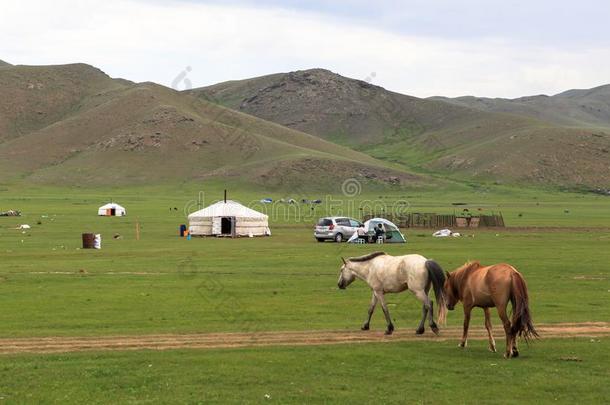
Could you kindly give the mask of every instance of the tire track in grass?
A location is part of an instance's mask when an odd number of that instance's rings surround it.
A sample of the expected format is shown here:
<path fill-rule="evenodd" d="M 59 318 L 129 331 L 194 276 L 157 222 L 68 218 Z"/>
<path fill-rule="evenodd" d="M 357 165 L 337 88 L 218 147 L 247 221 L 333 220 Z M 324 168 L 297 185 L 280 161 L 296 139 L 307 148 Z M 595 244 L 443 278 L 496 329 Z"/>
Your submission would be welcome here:
<path fill-rule="evenodd" d="M 159 350 L 186 349 L 214 349 L 248 347 L 327 345 L 349 343 L 370 343 L 412 341 L 436 341 L 459 340 L 462 332 L 461 327 L 442 328 L 440 336 L 436 336 L 427 331 L 425 335 L 418 336 L 408 329 L 395 331 L 392 336 L 384 336 L 383 330 L 373 331 L 318 330 L 302 331 L 275 331 L 244 333 L 160 334 L 148 335 L 65 337 L 0 338 L 0 354 L 41 353 L 56 353 L 92 351 Z M 561 338 L 589 337 L 593 338 L 610 336 L 610 323 L 601 322 L 542 324 L 536 326 L 542 339 Z M 469 332 L 469 340 L 484 340 L 488 338 L 484 328 L 471 328 Z M 495 333 L 499 346 L 503 335 L 499 329 Z"/>

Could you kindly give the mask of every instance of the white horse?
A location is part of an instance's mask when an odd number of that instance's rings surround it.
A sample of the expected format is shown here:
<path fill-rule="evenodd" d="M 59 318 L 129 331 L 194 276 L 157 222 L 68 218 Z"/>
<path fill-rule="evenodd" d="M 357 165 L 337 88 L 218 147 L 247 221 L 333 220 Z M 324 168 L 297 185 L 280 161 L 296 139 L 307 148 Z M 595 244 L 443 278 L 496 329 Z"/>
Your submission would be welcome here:
<path fill-rule="evenodd" d="M 422 319 L 416 331 L 417 334 L 423 334 L 425 329 L 424 324 L 429 313 L 429 325 L 434 333 L 438 334 L 438 328 L 433 319 L 433 303 L 427 294 L 432 285 L 439 308 L 437 321 L 441 324 L 445 322 L 447 307 L 443 288 L 445 277 L 443 270 L 438 263 L 416 254 L 401 256 L 392 256 L 382 252 L 375 252 L 364 256 L 346 259 L 342 258 L 343 262 L 338 282 L 338 287 L 343 290 L 357 278 L 367 282 L 373 293 L 367 319 L 361 329 L 368 330 L 371 318 L 377 303 L 381 304 L 387 323 L 386 335 L 392 334 L 394 327 L 384 297 L 385 293 L 398 293 L 408 289 L 423 303 Z"/>

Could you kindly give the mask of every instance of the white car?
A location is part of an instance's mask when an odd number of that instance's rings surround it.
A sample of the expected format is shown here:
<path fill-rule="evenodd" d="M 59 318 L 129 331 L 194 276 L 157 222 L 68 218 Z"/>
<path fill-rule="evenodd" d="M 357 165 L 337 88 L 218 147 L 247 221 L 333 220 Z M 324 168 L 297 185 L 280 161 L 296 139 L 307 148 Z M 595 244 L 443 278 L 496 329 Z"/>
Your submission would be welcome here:
<path fill-rule="evenodd" d="M 344 217 L 325 217 L 319 219 L 314 231 L 314 236 L 318 242 L 323 242 L 326 240 L 333 240 L 336 242 L 342 242 L 350 238 L 359 227 L 363 225 L 361 222 L 352 218 Z"/>

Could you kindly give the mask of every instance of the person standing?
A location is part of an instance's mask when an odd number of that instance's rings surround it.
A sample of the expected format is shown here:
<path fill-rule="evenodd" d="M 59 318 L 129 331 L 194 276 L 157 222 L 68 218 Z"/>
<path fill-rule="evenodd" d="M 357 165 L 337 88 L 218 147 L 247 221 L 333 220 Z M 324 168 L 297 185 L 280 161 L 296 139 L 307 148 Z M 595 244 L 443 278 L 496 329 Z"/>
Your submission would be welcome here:
<path fill-rule="evenodd" d="M 364 228 L 364 224 L 360 224 L 357 230 L 358 239 L 359 238 L 362 242 L 360 243 L 367 243 L 367 234 Z"/>
<path fill-rule="evenodd" d="M 382 223 L 379 223 L 375 228 L 375 232 L 376 242 L 379 243 L 383 243 L 383 242 L 385 238 L 385 230 Z"/>

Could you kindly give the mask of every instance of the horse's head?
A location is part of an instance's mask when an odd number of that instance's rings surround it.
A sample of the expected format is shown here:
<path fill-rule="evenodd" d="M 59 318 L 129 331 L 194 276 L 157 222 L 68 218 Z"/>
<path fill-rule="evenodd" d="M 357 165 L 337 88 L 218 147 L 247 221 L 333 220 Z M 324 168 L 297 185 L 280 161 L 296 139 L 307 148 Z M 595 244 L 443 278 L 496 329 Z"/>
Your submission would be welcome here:
<path fill-rule="evenodd" d="M 356 277 L 353 271 L 350 269 L 349 262 L 342 258 L 343 264 L 341 267 L 337 286 L 341 289 L 344 289 L 348 286 L 354 281 Z"/>
<path fill-rule="evenodd" d="M 454 310 L 455 306 L 459 300 L 459 295 L 456 284 L 455 275 L 446 271 L 446 277 L 444 285 L 444 289 L 446 300 L 447 308 L 450 310 Z"/>

